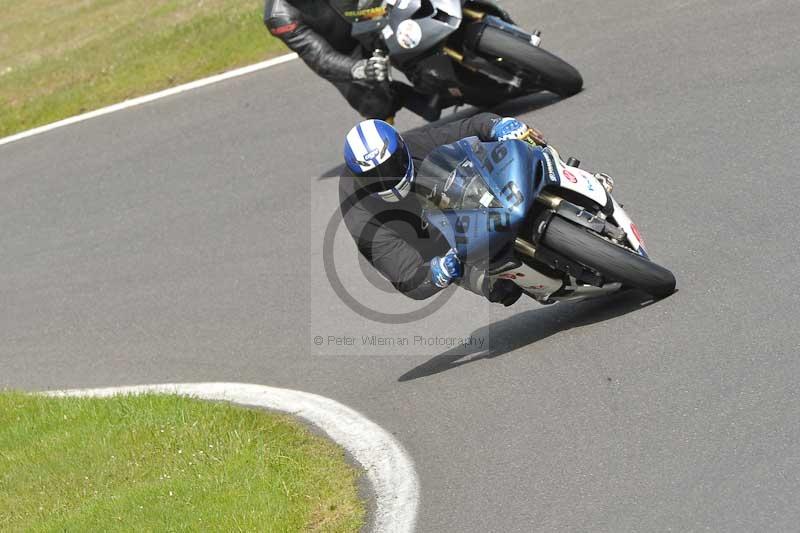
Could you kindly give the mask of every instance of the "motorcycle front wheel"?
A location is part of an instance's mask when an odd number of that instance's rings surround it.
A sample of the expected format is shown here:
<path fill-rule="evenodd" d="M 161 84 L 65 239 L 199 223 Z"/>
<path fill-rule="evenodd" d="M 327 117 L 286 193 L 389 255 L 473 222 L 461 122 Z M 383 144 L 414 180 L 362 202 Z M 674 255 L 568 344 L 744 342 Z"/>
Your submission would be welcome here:
<path fill-rule="evenodd" d="M 676 284 L 675 277 L 669 270 L 630 250 L 607 240 L 588 229 L 556 216 L 551 220 L 543 237 L 543 244 L 554 251 L 600 274 L 607 280 L 620 282 L 625 287 L 638 289 L 658 298 L 666 297 L 674 292 Z"/>
<path fill-rule="evenodd" d="M 475 44 L 476 51 L 489 59 L 501 59 L 504 66 L 509 64 L 521 71 L 524 76 L 525 88 L 532 91 L 544 89 L 552 92 L 562 97 L 567 97 L 580 92 L 583 86 L 583 80 L 581 74 L 570 64 L 544 49 L 532 45 L 528 42 L 512 34 L 492 26 L 486 26 L 481 29 L 480 36 Z"/>

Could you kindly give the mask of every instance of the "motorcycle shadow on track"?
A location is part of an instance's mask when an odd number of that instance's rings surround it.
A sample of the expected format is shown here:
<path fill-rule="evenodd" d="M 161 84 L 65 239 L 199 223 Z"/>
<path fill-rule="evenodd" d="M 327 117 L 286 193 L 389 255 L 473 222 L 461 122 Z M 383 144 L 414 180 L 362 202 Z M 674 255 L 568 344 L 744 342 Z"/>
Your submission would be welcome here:
<path fill-rule="evenodd" d="M 557 304 L 551 307 L 535 309 L 518 314 L 474 331 L 472 337 L 490 339 L 488 348 L 484 349 L 476 346 L 457 346 L 412 369 L 397 379 L 401 382 L 410 381 L 444 372 L 472 362 L 499 357 L 539 341 L 560 332 L 609 320 L 635 311 L 656 303 L 650 295 L 637 291 L 626 291 L 604 298 L 568 304 Z"/>
<path fill-rule="evenodd" d="M 564 99 L 554 94 L 546 92 L 541 92 L 510 100 L 488 110 L 501 116 L 519 116 L 554 104 Z M 465 119 L 487 110 L 470 107 L 466 107 L 455 112 L 444 115 L 439 121 L 421 126 L 405 132 L 418 131 L 456 121 Z M 341 163 L 324 172 L 317 181 L 340 177 L 344 170 L 344 164 Z"/>

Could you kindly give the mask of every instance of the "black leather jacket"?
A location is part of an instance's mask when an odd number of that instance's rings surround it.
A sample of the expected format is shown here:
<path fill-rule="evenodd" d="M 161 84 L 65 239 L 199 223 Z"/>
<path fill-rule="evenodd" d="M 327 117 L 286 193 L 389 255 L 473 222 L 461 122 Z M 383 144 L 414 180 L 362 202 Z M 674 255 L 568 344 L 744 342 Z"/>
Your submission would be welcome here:
<path fill-rule="evenodd" d="M 291 50 L 295 51 L 306 64 L 320 76 L 332 82 L 352 81 L 351 70 L 356 61 L 362 57 L 354 52 L 359 48 L 359 43 L 351 37 L 351 25 L 331 7 L 327 1 L 319 0 L 266 0 L 264 22 L 272 34 L 280 38 Z"/>
<path fill-rule="evenodd" d="M 421 217 L 423 206 L 420 198 L 413 192 L 401 202 L 391 204 L 372 197 L 358 188 L 351 171 L 346 167 L 339 183 L 340 206 L 346 227 L 355 241 L 360 253 L 403 294 L 417 300 L 426 299 L 443 290 L 432 284 L 429 262 L 435 256 L 443 255 L 450 249 L 443 237 L 425 230 Z M 484 141 L 493 141 L 492 131 L 500 117 L 490 113 L 482 113 L 467 119 L 438 126 L 429 126 L 403 135 L 417 169 L 425 157 L 440 146 L 455 142 L 466 137 L 475 136 Z M 489 288 L 485 286 L 483 272 L 468 268 L 459 284 L 472 292 L 488 297 Z"/>

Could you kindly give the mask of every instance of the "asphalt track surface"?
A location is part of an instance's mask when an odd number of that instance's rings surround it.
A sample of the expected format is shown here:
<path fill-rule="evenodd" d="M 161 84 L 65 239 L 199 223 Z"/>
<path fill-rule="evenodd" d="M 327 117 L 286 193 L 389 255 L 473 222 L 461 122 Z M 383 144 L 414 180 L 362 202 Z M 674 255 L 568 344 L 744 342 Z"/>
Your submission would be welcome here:
<path fill-rule="evenodd" d="M 540 128 L 562 152 L 617 177 L 617 194 L 642 229 L 653 256 L 676 272 L 680 291 L 664 301 L 646 305 L 635 295 L 547 308 L 525 301 L 508 310 L 494 309 L 472 295 L 457 293 L 443 308 L 419 323 L 391 326 L 368 321 L 346 308 L 323 279 L 318 233 L 336 207 L 336 179 L 319 179 L 339 162 L 342 135 L 357 118 L 335 92 L 297 62 L 0 147 L 0 385 L 31 390 L 183 381 L 238 381 L 294 388 L 325 395 L 358 409 L 398 437 L 415 459 L 421 480 L 420 531 L 640 530 L 788 531 L 800 524 L 800 448 L 798 396 L 797 199 L 800 189 L 797 155 L 800 9 L 791 1 L 506 1 L 505 5 L 524 26 L 544 29 L 544 46 L 575 63 L 586 79 L 586 91 L 563 102 L 535 97 L 512 109 Z M 488 337 L 488 348 L 315 346 L 313 336 L 386 334 Z M 339 237 L 336 248 L 339 275 L 384 312 L 414 306 L 364 283 L 348 241 Z M 403 127 L 420 124 L 409 115 L 400 116 Z"/>

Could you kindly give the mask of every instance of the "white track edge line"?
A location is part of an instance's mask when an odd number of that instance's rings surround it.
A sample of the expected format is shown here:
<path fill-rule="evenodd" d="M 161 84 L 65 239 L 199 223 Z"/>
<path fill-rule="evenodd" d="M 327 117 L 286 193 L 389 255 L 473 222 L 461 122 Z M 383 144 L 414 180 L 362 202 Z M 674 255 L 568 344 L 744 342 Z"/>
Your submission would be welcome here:
<path fill-rule="evenodd" d="M 269 68 L 296 59 L 299 55 L 291 53 L 268 60 L 174 87 L 154 93 L 131 99 L 92 111 L 28 130 L 0 139 L 0 146 L 66 126 L 88 120 L 178 94 Z"/>
<path fill-rule="evenodd" d="M 371 530 L 381 533 L 410 533 L 414 531 L 419 497 L 419 484 L 412 460 L 399 442 L 388 432 L 353 409 L 326 397 L 300 391 L 258 385 L 234 383 L 188 383 L 184 384 L 164 384 L 88 389 L 49 391 L 43 394 L 60 397 L 106 397 L 123 394 L 161 393 L 182 395 L 208 400 L 219 400 L 285 412 L 303 419 L 324 431 L 330 438 L 344 448 L 363 468 L 376 496 L 376 507 Z"/>

